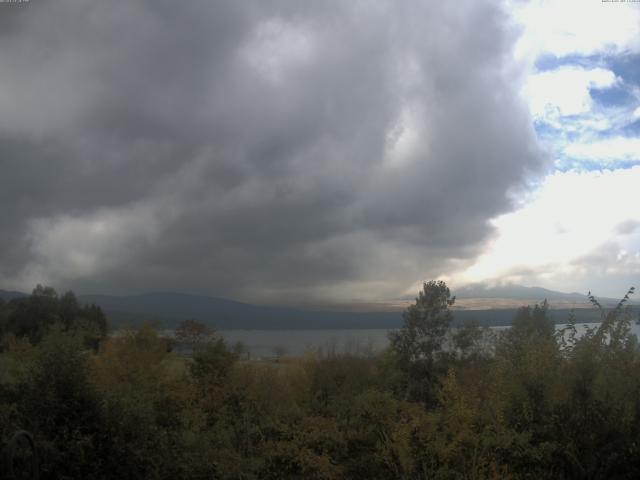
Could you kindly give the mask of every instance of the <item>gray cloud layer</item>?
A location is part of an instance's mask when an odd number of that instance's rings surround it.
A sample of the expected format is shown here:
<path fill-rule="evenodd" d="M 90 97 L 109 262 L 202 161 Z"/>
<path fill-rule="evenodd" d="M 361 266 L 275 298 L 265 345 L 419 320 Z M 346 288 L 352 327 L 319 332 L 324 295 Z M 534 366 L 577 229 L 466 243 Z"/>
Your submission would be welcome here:
<path fill-rule="evenodd" d="M 356 1 L 290 2 L 272 0 L 198 2 L 95 2 L 34 0 L 24 7 L 2 5 L 0 35 L 0 199 L 4 208 L 0 230 L 0 283 L 24 288 L 37 280 L 85 291 L 117 292 L 171 289 L 257 300 L 373 298 L 398 295 L 418 280 L 444 274 L 453 261 L 471 260 L 491 232 L 487 219 L 510 208 L 510 196 L 544 168 L 545 158 L 538 150 L 527 111 L 517 96 L 522 81 L 510 54 L 517 33 L 510 28 L 507 17 L 491 1 L 431 2 Z"/>

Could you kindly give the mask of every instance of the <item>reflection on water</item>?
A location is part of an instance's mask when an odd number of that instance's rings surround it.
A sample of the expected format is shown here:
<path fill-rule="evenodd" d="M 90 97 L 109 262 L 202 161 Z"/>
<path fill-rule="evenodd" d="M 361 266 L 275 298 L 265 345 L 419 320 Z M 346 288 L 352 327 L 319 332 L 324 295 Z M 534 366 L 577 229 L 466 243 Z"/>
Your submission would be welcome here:
<path fill-rule="evenodd" d="M 338 353 L 347 352 L 368 354 L 384 349 L 388 343 L 387 334 L 390 330 L 384 329 L 341 329 L 337 330 L 223 330 L 217 331 L 225 340 L 230 347 L 240 341 L 245 345 L 253 358 L 266 357 L 272 357 L 279 353 L 290 355 L 301 355 L 308 351 L 316 351 L 320 350 L 324 353 Z"/>
<path fill-rule="evenodd" d="M 388 345 L 388 329 L 339 329 L 335 330 L 223 330 L 217 331 L 225 340 L 230 347 L 241 341 L 250 353 L 252 358 L 271 357 L 283 355 L 301 355 L 308 351 L 316 351 L 320 350 L 325 353 L 340 353 L 345 352 L 367 354 L 374 353 L 383 349 Z M 587 328 L 592 328 L 599 325 L 598 323 L 576 324 L 578 335 L 583 335 Z M 640 326 L 632 322 L 631 331 L 640 337 Z M 490 327 L 497 332 L 510 327 Z M 555 326 L 557 330 L 564 328 L 567 324 L 559 324 Z"/>

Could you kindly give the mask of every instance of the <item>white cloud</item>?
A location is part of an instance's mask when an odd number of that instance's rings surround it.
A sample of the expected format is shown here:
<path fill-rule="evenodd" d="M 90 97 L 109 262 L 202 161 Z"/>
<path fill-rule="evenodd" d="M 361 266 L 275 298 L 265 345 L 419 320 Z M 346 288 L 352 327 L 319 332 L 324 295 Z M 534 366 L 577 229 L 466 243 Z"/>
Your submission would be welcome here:
<path fill-rule="evenodd" d="M 150 205 L 138 205 L 122 209 L 103 209 L 94 213 L 75 216 L 66 214 L 48 218 L 34 219 L 30 224 L 29 241 L 31 245 L 32 259 L 23 269 L 17 282 L 18 287 L 30 288 L 37 283 L 60 284 L 70 279 L 91 277 L 105 272 L 112 268 L 126 264 L 131 245 L 157 241 L 159 226 L 157 213 Z"/>
<path fill-rule="evenodd" d="M 557 123 L 561 116 L 577 115 L 589 112 L 592 108 L 593 102 L 590 93 L 590 88 L 609 88 L 615 85 L 617 80 L 615 74 L 608 69 L 598 68 L 589 69 L 576 66 L 564 66 L 554 70 L 541 72 L 530 76 L 524 89 L 524 93 L 529 102 L 531 111 L 535 118 L 544 120 L 550 123 Z"/>
<path fill-rule="evenodd" d="M 640 161 L 640 138 L 626 137 L 619 136 L 591 142 L 578 142 L 570 143 L 565 149 L 566 155 L 580 159 L 595 161 L 600 163 L 615 162 L 615 161 L 624 162 Z"/>
<path fill-rule="evenodd" d="M 453 282 L 458 285 L 470 282 L 500 280 L 543 285 L 562 290 L 576 290 L 585 289 L 597 282 L 607 283 L 611 290 L 603 294 L 616 295 L 620 289 L 625 287 L 628 275 L 639 271 L 640 245 L 640 229 L 621 229 L 620 225 L 634 225 L 640 222 L 639 202 L 640 166 L 624 170 L 610 170 L 602 172 L 558 172 L 548 177 L 532 200 L 520 210 L 496 218 L 493 222 L 497 230 L 496 236 L 484 254 L 479 257 L 473 265 L 451 276 Z"/>
<path fill-rule="evenodd" d="M 602 285 L 602 294 L 616 295 L 627 287 L 630 275 L 640 275 L 640 229 L 621 229 L 620 225 L 636 225 L 640 220 L 639 201 L 640 167 L 597 172 L 579 171 L 557 172 L 547 177 L 533 196 L 518 202 L 523 208 L 492 220 L 497 234 L 471 266 L 463 265 L 447 278 L 455 285 L 481 281 L 492 283 L 508 281 L 540 285 L 565 291 L 584 290 Z M 603 55 L 607 57 L 640 52 L 640 4 L 602 2 L 598 0 L 535 0 L 526 2 L 506 1 L 523 30 L 514 55 L 529 65 L 530 73 L 522 92 L 534 120 L 553 128 L 539 130 L 539 137 L 556 153 L 556 165 L 578 165 L 585 160 L 603 164 L 640 160 L 640 139 L 617 135 L 601 140 L 613 130 L 622 128 L 640 117 L 640 109 L 637 104 L 609 105 L 594 102 L 592 89 L 622 88 L 637 98 L 637 91 L 611 70 L 597 63 L 577 65 L 570 56 Z M 568 58 L 559 60 L 560 65 L 551 70 L 537 71 L 534 64 L 545 55 Z"/>
<path fill-rule="evenodd" d="M 524 27 L 525 31 L 518 44 L 516 51 L 518 56 L 535 57 L 545 53 L 561 56 L 573 54 L 588 55 L 599 53 L 640 52 L 640 37 L 637 32 L 640 19 L 640 5 L 632 3 L 610 3 L 599 0 L 535 0 L 527 3 L 511 2 L 516 18 Z"/>
<path fill-rule="evenodd" d="M 552 147 L 556 155 L 556 165 L 561 166 L 578 167 L 581 162 L 586 160 L 606 165 L 616 162 L 630 162 L 640 160 L 640 139 L 611 133 L 635 122 L 634 104 L 610 105 L 595 102 L 592 97 L 592 89 L 603 89 L 618 87 L 635 94 L 633 88 L 618 77 L 611 70 L 603 68 L 586 68 L 581 66 L 567 65 L 555 69 L 536 73 L 530 76 L 523 90 L 525 97 L 529 103 L 531 114 L 536 121 L 551 126 L 553 130 L 541 133 L 540 137 Z"/>

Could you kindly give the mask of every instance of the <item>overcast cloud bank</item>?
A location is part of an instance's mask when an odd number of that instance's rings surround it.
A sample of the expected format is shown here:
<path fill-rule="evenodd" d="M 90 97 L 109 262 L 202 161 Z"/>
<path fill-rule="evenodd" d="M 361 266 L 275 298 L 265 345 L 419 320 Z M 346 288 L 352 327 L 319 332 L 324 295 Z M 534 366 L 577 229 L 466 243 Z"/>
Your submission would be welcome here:
<path fill-rule="evenodd" d="M 116 4 L 64 0 L 3 7 L 0 50 L 0 196 L 4 207 L 0 233 L 0 285 L 25 289 L 40 281 L 62 288 L 109 293 L 175 290 L 262 301 L 367 299 L 399 296 L 420 281 L 472 263 L 493 233 L 492 218 L 511 210 L 520 193 L 547 171 L 548 157 L 538 146 L 528 108 L 521 96 L 526 70 L 513 56 L 520 32 L 495 2 L 330 2 L 234 1 L 177 3 L 164 1 Z"/>

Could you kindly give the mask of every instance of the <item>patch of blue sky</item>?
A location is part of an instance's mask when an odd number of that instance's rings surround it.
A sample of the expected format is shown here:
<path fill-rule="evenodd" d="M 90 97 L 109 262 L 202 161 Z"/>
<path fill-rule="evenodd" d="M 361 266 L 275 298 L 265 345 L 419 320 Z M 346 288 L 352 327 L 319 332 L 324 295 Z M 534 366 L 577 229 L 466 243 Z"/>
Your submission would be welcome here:
<path fill-rule="evenodd" d="M 590 88 L 590 96 L 594 101 L 603 106 L 616 106 L 635 105 L 637 99 L 629 87 L 623 84 L 619 84 L 609 88 Z"/>
<path fill-rule="evenodd" d="M 640 54 L 620 54 L 614 55 L 596 54 L 587 56 L 578 54 L 573 54 L 562 56 L 557 56 L 547 53 L 538 57 L 535 62 L 535 68 L 538 72 L 551 71 L 561 67 L 571 65 L 586 68 L 607 68 L 614 72 L 615 75 L 622 78 L 627 82 L 636 84 L 640 84 Z"/>
<path fill-rule="evenodd" d="M 605 107 L 619 107 L 628 111 L 627 120 L 630 124 L 636 122 L 633 113 L 640 105 L 640 55 L 621 55 L 608 57 L 608 68 L 621 80 L 609 88 L 594 88 L 590 89 L 590 96 L 599 105 Z"/>
<path fill-rule="evenodd" d="M 622 128 L 620 129 L 620 133 L 626 136 L 640 137 L 640 118 L 626 125 Z"/>
<path fill-rule="evenodd" d="M 562 129 L 558 128 L 552 124 L 548 123 L 548 122 L 541 119 L 535 119 L 534 122 L 534 128 L 539 137 L 554 137 L 561 133 Z"/>
<path fill-rule="evenodd" d="M 640 86 L 640 54 L 627 54 L 623 55 L 613 56 L 608 59 L 609 67 L 615 74 L 623 79 L 626 83 Z"/>
<path fill-rule="evenodd" d="M 602 141 L 614 138 L 626 137 L 627 138 L 636 138 L 640 137 L 640 135 L 629 134 L 625 134 L 624 130 L 627 125 L 619 128 L 612 128 L 608 130 L 598 132 L 594 132 L 588 137 L 592 141 Z M 572 140 L 577 141 L 585 136 L 579 137 Z M 640 155 L 640 152 L 637 153 Z"/>
<path fill-rule="evenodd" d="M 583 136 L 583 132 L 582 132 L 578 130 L 571 130 L 565 132 L 565 140 L 569 142 L 575 142 L 580 140 Z"/>
<path fill-rule="evenodd" d="M 534 124 L 540 144 L 554 157 L 554 169 L 563 172 L 574 170 L 584 171 L 626 169 L 640 165 L 640 150 L 636 156 L 630 149 L 636 148 L 632 145 L 627 147 L 622 140 L 640 138 L 640 135 L 623 135 L 617 128 L 598 131 L 581 126 L 584 119 L 579 116 L 570 116 L 573 118 L 562 118 L 560 122 L 561 128 L 539 121 Z"/>
<path fill-rule="evenodd" d="M 562 56 L 558 56 L 547 53 L 538 57 L 535 62 L 535 67 L 538 72 L 547 71 L 551 71 L 563 66 L 569 65 L 580 66 L 586 68 L 605 67 L 607 63 L 606 61 L 606 57 L 602 55 L 591 55 L 587 56 L 578 54 L 573 54 Z"/>
<path fill-rule="evenodd" d="M 564 168 L 578 168 L 584 170 L 614 170 L 631 168 L 640 164 L 640 136 L 624 136 L 609 132 L 603 132 L 598 135 L 581 137 L 576 140 L 567 142 L 557 141 L 554 145 L 554 150 L 557 166 Z"/>
<path fill-rule="evenodd" d="M 571 157 L 563 153 L 559 153 L 554 162 L 554 169 L 559 172 L 578 171 L 608 171 L 629 169 L 639 165 L 640 165 L 640 160 L 610 160 L 602 159 L 596 160 L 592 159 Z"/>
<path fill-rule="evenodd" d="M 612 71 L 616 78 L 615 84 L 605 87 L 590 87 L 588 93 L 590 100 L 588 110 L 569 115 L 563 115 L 562 104 L 549 104 L 543 113 L 537 115 L 534 121 L 534 128 L 541 144 L 548 150 L 555 160 L 554 166 L 557 171 L 596 171 L 626 169 L 640 165 L 640 151 L 635 155 L 637 140 L 640 136 L 640 54 L 603 54 L 586 56 L 577 54 L 558 56 L 547 54 L 538 58 L 535 65 L 537 72 L 552 72 L 563 67 L 576 67 L 588 70 L 599 68 Z"/>
<path fill-rule="evenodd" d="M 614 160 L 606 162 L 589 160 L 582 160 L 582 168 L 592 171 L 597 170 L 601 171 L 604 170 L 613 170 L 628 169 L 640 165 L 640 160 Z"/>

